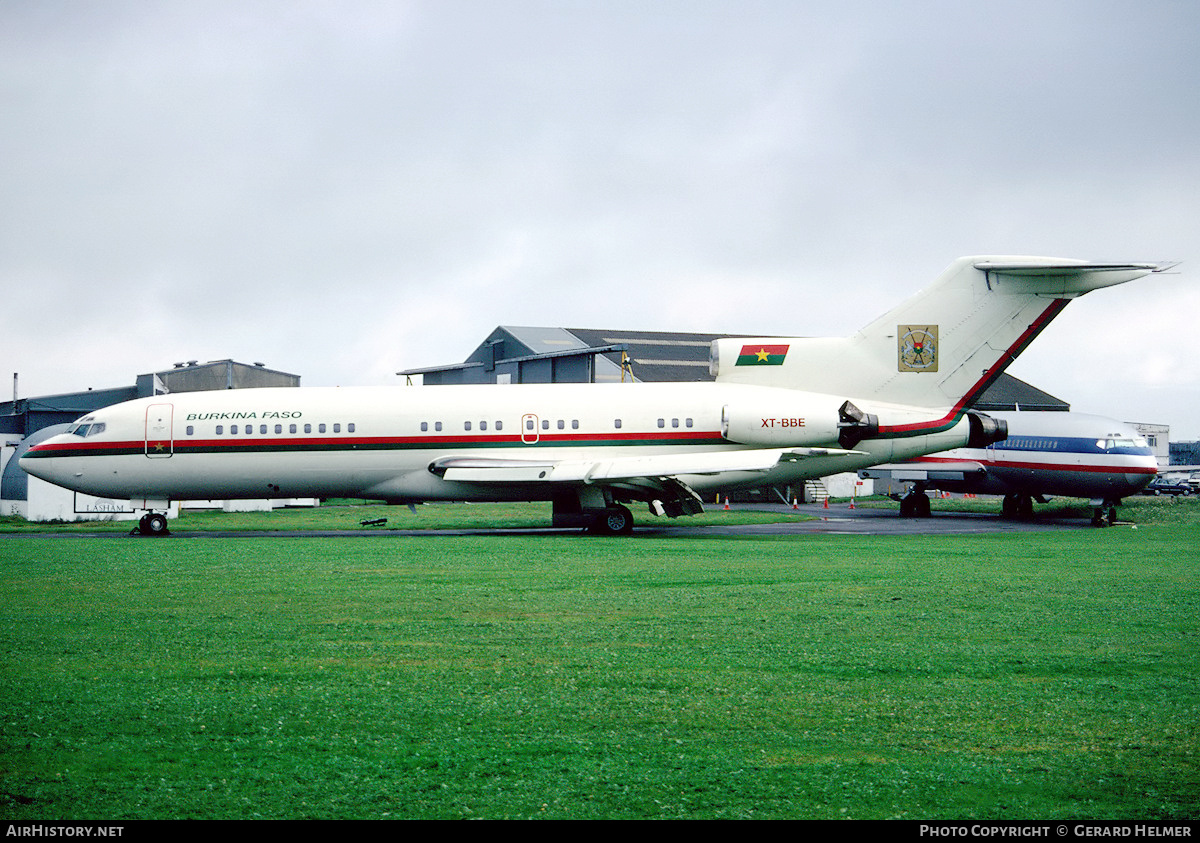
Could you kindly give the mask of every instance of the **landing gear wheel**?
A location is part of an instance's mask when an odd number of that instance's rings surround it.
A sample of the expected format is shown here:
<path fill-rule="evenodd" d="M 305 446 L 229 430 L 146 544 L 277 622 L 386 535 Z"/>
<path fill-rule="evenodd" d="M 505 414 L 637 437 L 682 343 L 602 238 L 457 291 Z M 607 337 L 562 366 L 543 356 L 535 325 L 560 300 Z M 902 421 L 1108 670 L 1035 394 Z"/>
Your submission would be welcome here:
<path fill-rule="evenodd" d="M 916 516 L 920 518 L 926 518 L 931 517 L 931 504 L 930 499 L 927 494 L 922 493 L 917 498 L 915 504 Z"/>
<path fill-rule="evenodd" d="M 1018 517 L 1025 519 L 1029 519 L 1033 518 L 1034 510 L 1032 497 L 1028 495 L 1020 495 L 1018 498 Z"/>
<path fill-rule="evenodd" d="M 924 492 L 911 492 L 903 497 L 900 502 L 900 517 L 926 518 L 931 516 L 931 506 L 929 497 Z"/>
<path fill-rule="evenodd" d="M 139 530 L 142 535 L 149 536 L 164 536 L 168 534 L 167 521 L 166 516 L 160 513 L 150 513 L 140 519 L 139 524 Z"/>
<path fill-rule="evenodd" d="M 1004 495 L 1002 506 L 1002 518 L 1015 518 L 1017 515 L 1018 504 L 1016 495 Z"/>
<path fill-rule="evenodd" d="M 633 518 L 629 509 L 621 505 L 616 505 L 606 509 L 596 520 L 593 526 L 592 531 L 598 534 L 607 535 L 625 535 L 633 531 Z"/>

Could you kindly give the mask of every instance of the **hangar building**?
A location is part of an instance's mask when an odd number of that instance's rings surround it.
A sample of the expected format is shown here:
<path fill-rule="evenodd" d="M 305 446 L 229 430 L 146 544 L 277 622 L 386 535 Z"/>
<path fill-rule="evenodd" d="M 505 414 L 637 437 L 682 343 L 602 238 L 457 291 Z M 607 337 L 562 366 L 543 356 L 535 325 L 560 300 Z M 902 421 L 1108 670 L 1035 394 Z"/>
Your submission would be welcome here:
<path fill-rule="evenodd" d="M 406 370 L 397 373 L 411 380 L 419 375 L 425 385 L 512 383 L 695 382 L 714 380 L 709 370 L 709 351 L 713 340 L 741 336 L 735 334 L 679 333 L 567 328 L 498 326 L 463 363 Z M 1069 411 L 1071 405 L 1012 376 L 1001 375 L 974 406 L 981 411 L 1026 410 Z"/>

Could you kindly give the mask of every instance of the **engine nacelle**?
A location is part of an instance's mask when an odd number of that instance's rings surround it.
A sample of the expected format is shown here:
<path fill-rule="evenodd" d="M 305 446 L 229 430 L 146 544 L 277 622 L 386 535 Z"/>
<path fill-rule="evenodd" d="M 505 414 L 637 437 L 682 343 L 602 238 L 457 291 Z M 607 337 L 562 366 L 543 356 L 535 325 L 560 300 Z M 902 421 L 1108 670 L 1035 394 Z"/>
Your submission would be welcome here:
<path fill-rule="evenodd" d="M 832 396 L 783 390 L 767 389 L 758 392 L 752 401 L 736 401 L 724 406 L 722 413 L 722 434 L 728 440 L 735 443 L 764 447 L 837 446 L 839 434 L 839 406 L 843 402 Z"/>
<path fill-rule="evenodd" d="M 968 416 L 970 435 L 966 447 L 978 449 L 986 448 L 990 444 L 1007 439 L 1008 433 L 1007 421 L 993 418 L 984 414 L 973 411 L 968 411 Z"/>

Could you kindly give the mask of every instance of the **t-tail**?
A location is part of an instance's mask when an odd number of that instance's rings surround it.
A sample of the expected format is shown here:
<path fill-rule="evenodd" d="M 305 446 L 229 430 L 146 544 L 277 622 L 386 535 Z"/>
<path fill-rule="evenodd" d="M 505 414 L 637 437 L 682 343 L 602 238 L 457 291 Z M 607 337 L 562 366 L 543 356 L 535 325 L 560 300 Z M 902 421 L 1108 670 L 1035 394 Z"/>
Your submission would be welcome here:
<path fill-rule="evenodd" d="M 761 385 L 846 396 L 842 410 L 846 447 L 861 439 L 904 437 L 945 429 L 957 423 L 987 388 L 1072 299 L 1099 288 L 1116 285 L 1168 268 L 1174 264 L 1102 264 L 1062 258 L 995 256 L 962 257 L 951 264 L 934 283 L 848 338 L 735 338 L 714 342 L 712 365 L 717 381 Z M 901 414 L 878 410 L 890 406 L 916 407 L 936 411 L 906 422 Z"/>

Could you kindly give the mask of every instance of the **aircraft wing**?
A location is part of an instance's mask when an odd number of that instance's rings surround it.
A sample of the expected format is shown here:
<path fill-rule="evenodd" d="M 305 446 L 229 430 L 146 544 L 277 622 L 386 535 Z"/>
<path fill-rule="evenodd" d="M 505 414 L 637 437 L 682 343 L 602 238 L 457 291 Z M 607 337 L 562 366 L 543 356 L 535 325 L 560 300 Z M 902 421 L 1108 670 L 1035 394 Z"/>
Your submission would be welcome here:
<path fill-rule="evenodd" d="M 518 460 L 486 457 L 447 457 L 435 461 L 430 470 L 449 481 L 488 483 L 539 483 L 602 484 L 685 475 L 710 475 L 725 472 L 765 472 L 784 462 L 808 458 L 858 454 L 862 452 L 831 448 L 789 448 L 785 449 L 755 449 L 630 457 L 618 457 L 611 459 Z"/>
<path fill-rule="evenodd" d="M 987 469 L 981 462 L 969 460 L 939 460 L 937 461 L 917 461 L 894 464 L 883 464 L 858 471 L 860 478 L 867 479 L 888 479 L 896 481 L 951 481 L 960 482 L 970 479 L 979 479 L 987 475 Z"/>

